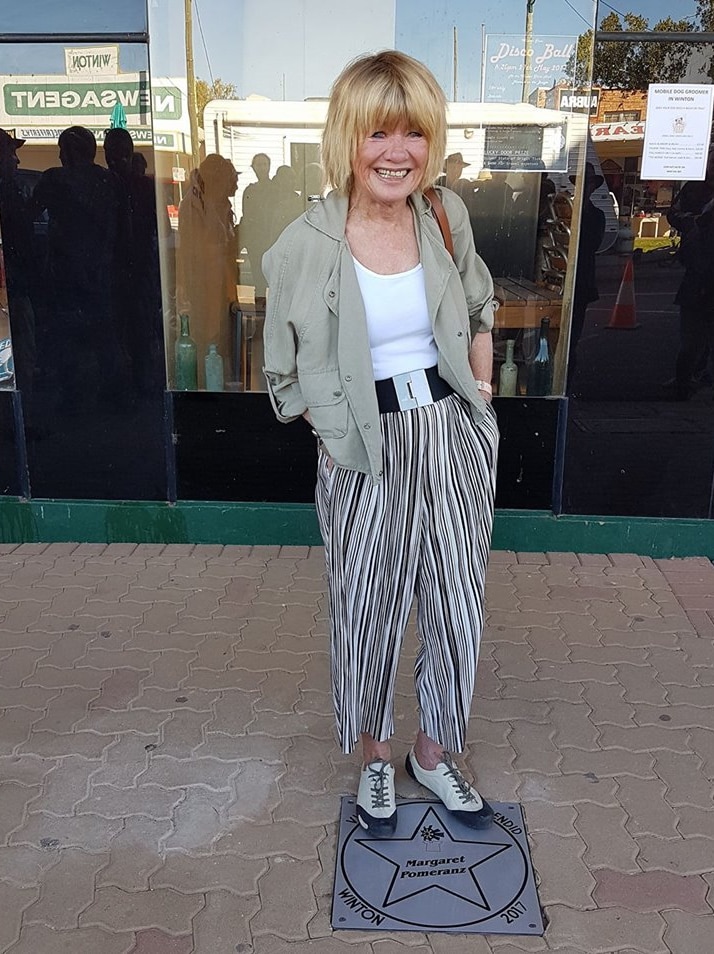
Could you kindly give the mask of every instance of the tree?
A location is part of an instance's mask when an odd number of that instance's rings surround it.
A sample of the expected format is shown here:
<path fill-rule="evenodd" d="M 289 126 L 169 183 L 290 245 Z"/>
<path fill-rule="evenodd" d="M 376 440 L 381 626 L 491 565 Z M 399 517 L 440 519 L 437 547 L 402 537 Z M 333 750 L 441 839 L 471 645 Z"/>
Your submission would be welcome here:
<path fill-rule="evenodd" d="M 208 102 L 215 99 L 239 99 L 236 87 L 233 83 L 224 82 L 220 78 L 216 78 L 210 85 L 206 80 L 200 79 L 196 79 L 196 99 L 199 123 L 202 123 L 204 109 Z"/>
<path fill-rule="evenodd" d="M 655 43 L 596 42 L 594 50 L 592 83 L 606 87 L 633 90 L 646 90 L 651 82 L 668 83 L 677 83 L 684 77 L 694 46 L 684 43 Z M 629 12 L 622 17 L 613 11 L 601 20 L 600 30 L 613 33 L 624 32 L 690 32 L 693 25 L 687 20 L 674 20 L 670 17 L 662 19 L 650 28 L 647 18 Z M 568 65 L 569 70 L 575 69 L 575 82 L 577 86 L 588 86 L 593 46 L 593 31 L 587 31 L 578 38 L 574 63 L 572 57 Z M 698 0 L 700 6 L 710 8 L 714 5 L 714 0 Z"/>

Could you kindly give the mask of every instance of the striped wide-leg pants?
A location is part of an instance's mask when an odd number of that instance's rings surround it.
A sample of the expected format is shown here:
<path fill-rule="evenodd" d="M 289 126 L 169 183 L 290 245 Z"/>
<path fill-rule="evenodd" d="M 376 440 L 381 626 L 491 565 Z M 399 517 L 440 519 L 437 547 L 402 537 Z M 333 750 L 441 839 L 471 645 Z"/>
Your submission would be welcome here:
<path fill-rule="evenodd" d="M 400 648 L 415 595 L 420 646 L 415 665 L 415 682 L 422 731 L 451 751 L 463 751 L 474 686 L 484 615 L 484 589 L 493 518 L 498 431 L 492 407 L 481 422 L 475 425 L 466 401 L 454 394 L 430 406 L 380 415 L 383 444 L 383 480 L 377 485 L 364 473 L 330 465 L 324 453 L 319 454 L 316 499 L 318 517 L 325 546 L 331 622 L 331 664 L 333 697 L 338 733 L 343 752 L 350 752 L 363 731 L 382 741 L 392 736 L 395 683 Z"/>

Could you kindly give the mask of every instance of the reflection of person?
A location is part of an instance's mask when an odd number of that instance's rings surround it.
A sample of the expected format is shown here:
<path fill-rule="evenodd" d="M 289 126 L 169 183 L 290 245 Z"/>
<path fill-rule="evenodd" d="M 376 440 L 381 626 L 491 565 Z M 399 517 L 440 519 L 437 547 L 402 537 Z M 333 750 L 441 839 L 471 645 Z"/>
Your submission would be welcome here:
<path fill-rule="evenodd" d="M 238 174 L 229 160 L 217 154 L 211 154 L 205 158 L 198 169 L 191 172 L 189 186 L 179 207 L 179 243 L 177 261 L 177 306 L 179 313 L 187 313 L 190 318 L 190 332 L 197 345 L 199 382 L 203 376 L 204 359 L 210 343 L 216 343 L 228 369 L 232 350 L 230 306 L 236 298 L 237 252 L 234 216 L 230 200 L 237 190 Z"/>
<path fill-rule="evenodd" d="M 469 208 L 476 247 L 493 274 L 499 276 L 508 274 L 510 255 L 509 245 L 513 212 L 513 190 L 507 180 L 507 173 L 491 172 L 485 169 L 485 174 L 477 180 L 478 189 L 474 194 Z"/>
<path fill-rule="evenodd" d="M 247 186 L 243 194 L 242 211 L 239 234 L 241 243 L 248 253 L 255 292 L 255 301 L 257 310 L 265 310 L 266 284 L 261 265 L 262 257 L 273 241 L 272 222 L 275 198 L 273 182 L 269 177 L 270 167 L 270 159 L 264 152 L 254 155 L 251 165 L 257 181 Z"/>
<path fill-rule="evenodd" d="M 711 263 L 711 250 L 714 237 L 713 219 L 714 195 L 714 148 L 709 153 L 705 180 L 686 182 L 676 197 L 667 215 L 669 223 L 681 233 L 679 257 L 686 267 L 676 298 L 680 311 L 680 342 L 674 381 L 667 384 L 676 400 L 688 400 L 695 389 L 695 380 L 706 370 L 707 362 L 714 351 L 714 316 L 712 312 L 712 301 L 714 294 L 714 270 Z"/>
<path fill-rule="evenodd" d="M 294 170 L 290 166 L 282 165 L 277 169 L 273 179 L 274 193 L 274 206 L 271 226 L 273 240 L 277 238 L 287 225 L 303 213 L 303 202 L 297 192 L 297 178 Z"/>
<path fill-rule="evenodd" d="M 129 223 L 127 202 L 121 185 L 115 174 L 95 163 L 96 141 L 92 131 L 80 126 L 72 126 L 62 132 L 58 140 L 61 167 L 50 168 L 43 173 L 33 193 L 34 206 L 48 212 L 48 285 L 51 290 L 51 304 L 54 336 L 46 345 L 54 367 L 62 372 L 59 387 L 63 393 L 65 410 L 77 413 L 88 406 L 92 390 L 100 390 L 108 400 L 116 401 L 116 392 L 124 390 L 124 361 L 117 332 L 117 318 L 112 307 L 115 286 L 128 253 Z"/>
<path fill-rule="evenodd" d="M 568 379 L 569 384 L 574 380 L 577 358 L 577 348 L 584 326 L 586 311 L 589 304 L 600 299 L 596 281 L 596 256 L 604 237 L 606 222 L 604 211 L 593 204 L 591 196 L 604 180 L 603 176 L 596 173 L 592 163 L 587 161 L 583 185 L 583 202 L 580 226 L 569 350 Z M 570 182 L 577 184 L 575 176 L 570 176 Z"/>
<path fill-rule="evenodd" d="M 263 260 L 271 288 L 265 333 L 266 376 L 278 418 L 286 422 L 304 416 L 319 437 L 317 505 L 326 552 L 331 619 L 333 693 L 340 743 L 348 753 L 361 737 L 363 760 L 357 808 L 360 824 L 376 835 L 391 834 L 397 821 L 390 739 L 394 730 L 393 705 L 398 654 L 413 598 L 417 597 L 421 647 L 414 669 L 421 721 L 415 745 L 407 757 L 407 770 L 471 827 L 486 827 L 493 811 L 460 772 L 449 753 L 464 748 L 483 620 L 484 583 L 492 520 L 497 429 L 489 398 L 492 367 L 493 283 L 475 252 L 466 209 L 452 191 L 440 190 L 455 242 L 455 268 L 422 190 L 440 174 L 446 134 L 445 99 L 434 77 L 422 64 L 397 51 L 359 58 L 344 70 L 333 87 L 321 149 L 325 173 L 336 189 L 288 228 Z"/>
<path fill-rule="evenodd" d="M 131 361 L 131 369 L 135 391 L 146 394 L 163 390 L 164 382 L 160 369 L 163 362 L 161 285 L 160 287 L 158 236 L 154 179 L 136 171 L 133 140 L 129 132 L 122 128 L 113 128 L 106 131 L 104 143 L 105 160 L 108 168 L 116 174 L 124 189 L 129 210 L 131 242 L 126 260 L 124 274 L 116 290 L 116 313 L 121 316 L 121 327 L 125 336 L 125 346 Z"/>
<path fill-rule="evenodd" d="M 0 227 L 2 231 L 2 255 L 6 274 L 8 305 L 12 326 L 12 337 L 14 364 L 18 385 L 27 395 L 31 391 L 36 358 L 35 343 L 35 318 L 30 296 L 31 286 L 35 269 L 33 250 L 34 231 L 30 209 L 18 181 L 17 172 L 20 162 L 16 152 L 25 142 L 0 129 Z"/>

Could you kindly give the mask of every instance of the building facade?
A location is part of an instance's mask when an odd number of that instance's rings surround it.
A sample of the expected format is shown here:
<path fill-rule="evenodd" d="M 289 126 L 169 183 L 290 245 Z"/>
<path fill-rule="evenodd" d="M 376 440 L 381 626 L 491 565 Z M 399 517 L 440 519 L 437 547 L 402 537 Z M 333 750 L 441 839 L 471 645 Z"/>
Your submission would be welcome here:
<path fill-rule="evenodd" d="M 487 1 L 477 15 L 455 2 L 444 5 L 369 1 L 359 15 L 321 0 L 126 0 L 71 0 L 49 14 L 41 0 L 28 0 L 20 7 L 0 11 L 3 74 L 0 83 L 0 199 L 0 540 L 68 539 L 257 542 L 317 542 L 313 500 L 315 449 L 308 427 L 275 422 L 262 379 L 262 328 L 269 291 L 259 266 L 262 253 L 290 221 L 325 193 L 318 146 L 331 82 L 348 60 L 366 50 L 394 47 L 426 61 L 444 87 L 450 105 L 444 183 L 460 193 L 469 210 L 476 245 L 494 276 L 499 305 L 495 330 L 494 401 L 501 431 L 495 543 L 519 549 L 637 549 L 643 552 L 714 552 L 714 423 L 709 355 L 704 341 L 698 386 L 687 401 L 672 401 L 665 385 L 674 375 L 681 320 L 675 297 L 684 274 L 665 213 L 683 180 L 640 178 L 648 92 L 605 89 L 575 76 L 577 38 L 601 23 L 596 4 L 534 6 L 533 31 L 526 34 L 523 0 Z M 591 198 L 608 220 L 592 275 L 584 261 Z M 542 335 L 549 345 L 550 385 L 535 387 L 530 371 Z M 618 229 L 628 226 L 640 237 L 665 240 L 632 260 Z M 518 370 L 515 394 L 499 393 L 501 366 L 512 348 Z M 706 67 L 710 60 L 709 34 L 700 33 L 696 49 Z M 679 84 L 711 84 L 706 69 Z M 582 188 L 591 162 L 594 190 Z"/>

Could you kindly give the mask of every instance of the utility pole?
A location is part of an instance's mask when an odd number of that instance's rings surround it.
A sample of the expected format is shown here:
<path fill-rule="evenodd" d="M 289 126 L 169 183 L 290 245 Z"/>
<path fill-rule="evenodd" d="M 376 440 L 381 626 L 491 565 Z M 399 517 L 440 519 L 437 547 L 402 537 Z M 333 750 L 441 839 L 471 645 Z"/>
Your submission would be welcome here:
<path fill-rule="evenodd" d="M 457 28 L 455 25 L 453 28 L 453 101 L 456 102 L 458 95 L 458 43 Z"/>
<path fill-rule="evenodd" d="M 186 61 L 187 89 L 187 105 L 189 116 L 193 168 L 197 169 L 200 163 L 196 88 L 193 49 L 192 10 L 192 0 L 184 0 Z"/>
<path fill-rule="evenodd" d="M 522 95 L 522 102 L 528 102 L 531 84 L 533 51 L 533 12 L 535 4 L 535 0 L 526 0 L 526 14 L 524 56 L 523 82 Z"/>

